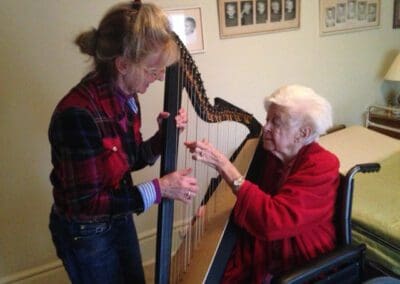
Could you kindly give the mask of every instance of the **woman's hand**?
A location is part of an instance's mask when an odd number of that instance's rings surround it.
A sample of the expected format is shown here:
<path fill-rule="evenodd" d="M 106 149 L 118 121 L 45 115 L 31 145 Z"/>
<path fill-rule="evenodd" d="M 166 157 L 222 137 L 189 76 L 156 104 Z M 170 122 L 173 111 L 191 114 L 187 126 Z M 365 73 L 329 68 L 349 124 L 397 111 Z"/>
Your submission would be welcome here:
<path fill-rule="evenodd" d="M 181 108 L 180 110 L 179 108 L 178 114 L 175 116 L 176 126 L 179 130 L 181 132 L 184 130 L 188 122 L 187 113 L 185 109 Z M 159 130 L 161 130 L 163 120 L 168 118 L 170 115 L 170 113 L 168 112 L 160 112 L 157 118 L 157 122 L 159 127 Z"/>
<path fill-rule="evenodd" d="M 182 169 L 184 170 L 179 170 L 164 176 L 159 179 L 160 189 L 162 197 L 166 198 L 175 199 L 182 201 L 186 203 L 190 203 L 193 197 L 195 197 L 198 191 L 197 179 L 193 177 L 189 176 L 193 170 L 189 169 Z"/>
<path fill-rule="evenodd" d="M 162 128 L 162 123 L 164 119 L 167 119 L 170 115 L 170 113 L 168 112 L 162 111 L 164 112 L 160 112 L 157 118 L 157 122 L 159 129 L 160 132 Z"/>
<path fill-rule="evenodd" d="M 186 128 L 188 120 L 187 113 L 185 109 L 181 108 L 181 110 L 180 108 L 176 117 L 175 116 L 176 126 L 179 130 L 181 132 Z"/>
<path fill-rule="evenodd" d="M 200 161 L 212 167 L 220 172 L 223 168 L 226 163 L 230 163 L 230 161 L 210 143 L 204 139 L 200 141 L 190 141 L 184 142 L 185 145 L 193 155 L 191 156 L 195 160 Z"/>
<path fill-rule="evenodd" d="M 241 175 L 235 166 L 231 163 L 229 159 L 218 150 L 211 144 L 204 139 L 200 141 L 188 141 L 184 143 L 191 153 L 194 160 L 200 161 L 212 167 L 218 171 L 221 175 L 224 180 L 233 188 L 233 181 L 239 178 Z"/>

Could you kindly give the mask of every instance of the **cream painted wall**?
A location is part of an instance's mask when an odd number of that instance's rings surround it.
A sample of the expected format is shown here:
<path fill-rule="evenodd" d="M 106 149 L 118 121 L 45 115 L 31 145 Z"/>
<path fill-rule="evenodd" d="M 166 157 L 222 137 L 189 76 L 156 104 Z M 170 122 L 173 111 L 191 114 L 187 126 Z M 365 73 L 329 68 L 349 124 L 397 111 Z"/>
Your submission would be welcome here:
<path fill-rule="evenodd" d="M 47 228 L 48 214 L 51 204 L 51 190 L 48 175 L 51 168 L 47 131 L 48 124 L 53 108 L 60 98 L 89 70 L 90 64 L 72 43 L 74 36 L 82 30 L 96 25 L 107 8 L 116 1 L 108 0 L 34 0 L 17 1 L 11 0 L 2 0 L 0 6 L 0 122 L 2 137 L 0 146 L 0 284 L 27 277 L 23 283 L 34 283 L 28 277 L 61 265 L 57 261 Z M 298 83 L 310 86 L 331 101 L 334 108 L 336 123 L 361 124 L 363 113 L 368 105 L 383 102 L 389 87 L 382 79 L 384 73 L 400 48 L 400 29 L 392 30 L 393 0 L 382 0 L 381 25 L 378 29 L 320 37 L 318 29 L 318 0 L 301 0 L 301 26 L 299 30 L 220 40 L 218 27 L 217 0 L 157 0 L 158 4 L 165 8 L 201 6 L 203 14 L 203 23 L 206 46 L 205 52 L 194 56 L 203 78 L 210 98 L 221 97 L 242 108 L 251 112 L 262 122 L 265 118 L 261 102 L 264 96 L 283 84 Z M 157 82 L 145 95 L 141 96 L 145 123 L 143 133 L 147 137 L 156 130 L 155 117 L 162 105 L 163 85 Z M 151 260 L 156 210 L 155 206 L 147 213 L 136 218 L 138 229 L 141 233 L 145 261 Z M 158 166 L 134 175 L 139 180 L 147 180 L 158 174 Z"/>

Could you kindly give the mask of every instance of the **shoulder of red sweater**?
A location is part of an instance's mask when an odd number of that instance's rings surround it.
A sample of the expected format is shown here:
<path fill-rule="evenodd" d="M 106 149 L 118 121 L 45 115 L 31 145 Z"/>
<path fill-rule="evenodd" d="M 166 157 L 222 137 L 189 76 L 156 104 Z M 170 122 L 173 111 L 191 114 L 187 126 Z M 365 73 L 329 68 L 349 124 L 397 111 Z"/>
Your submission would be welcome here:
<path fill-rule="evenodd" d="M 338 165 L 339 161 L 336 155 L 322 147 L 321 145 L 316 142 L 314 142 L 304 147 L 300 152 L 300 159 L 305 163 L 323 165 Z"/>

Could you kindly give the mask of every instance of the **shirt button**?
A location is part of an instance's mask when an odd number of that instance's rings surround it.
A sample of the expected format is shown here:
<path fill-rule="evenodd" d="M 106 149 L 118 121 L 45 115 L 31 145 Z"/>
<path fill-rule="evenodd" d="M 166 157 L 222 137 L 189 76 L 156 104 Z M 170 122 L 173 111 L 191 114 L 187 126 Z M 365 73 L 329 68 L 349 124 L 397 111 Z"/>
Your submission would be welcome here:
<path fill-rule="evenodd" d="M 113 146 L 112 149 L 112 151 L 117 152 L 118 150 L 119 149 L 115 146 Z"/>

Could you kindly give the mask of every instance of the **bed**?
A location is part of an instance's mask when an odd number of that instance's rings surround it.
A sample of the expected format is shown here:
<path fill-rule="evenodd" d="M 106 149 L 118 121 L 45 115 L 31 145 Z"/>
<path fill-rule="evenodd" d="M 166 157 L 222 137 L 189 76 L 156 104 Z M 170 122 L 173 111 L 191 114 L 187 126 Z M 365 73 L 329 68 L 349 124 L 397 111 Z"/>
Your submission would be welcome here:
<path fill-rule="evenodd" d="M 372 265 L 395 276 L 400 276 L 400 140 L 398 140 L 361 126 L 351 126 L 322 137 L 319 141 L 323 146 L 337 155 L 341 164 L 340 169 L 341 173 L 345 173 L 355 164 L 370 162 L 379 162 L 382 170 L 376 174 L 357 176 L 355 180 L 355 188 L 353 200 L 352 220 L 353 224 L 353 242 L 358 243 L 365 243 L 367 247 L 367 261 Z"/>

